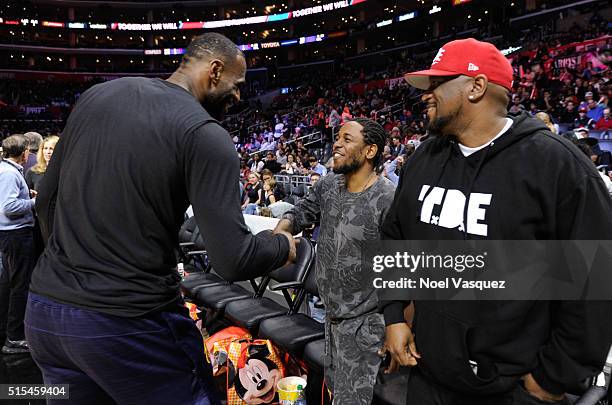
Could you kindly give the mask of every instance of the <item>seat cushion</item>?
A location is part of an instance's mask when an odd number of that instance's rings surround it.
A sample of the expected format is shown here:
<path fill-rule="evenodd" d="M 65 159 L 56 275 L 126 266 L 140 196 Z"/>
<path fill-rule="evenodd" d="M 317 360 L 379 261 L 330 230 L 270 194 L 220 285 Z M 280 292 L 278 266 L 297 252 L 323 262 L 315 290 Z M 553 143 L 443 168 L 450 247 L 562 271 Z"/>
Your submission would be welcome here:
<path fill-rule="evenodd" d="M 225 317 L 231 322 L 236 325 L 244 327 L 250 330 L 256 330 L 262 320 L 286 314 L 288 312 L 288 308 L 268 298 L 252 298 L 230 302 L 225 309 Z"/>
<path fill-rule="evenodd" d="M 304 351 L 303 358 L 306 363 L 318 371 L 322 372 L 324 368 L 325 346 L 325 340 L 321 339 L 310 342 L 304 346 Z"/>
<path fill-rule="evenodd" d="M 254 293 L 250 292 L 236 284 L 227 284 L 221 285 L 200 288 L 195 294 L 195 296 L 193 300 L 197 305 L 216 310 L 223 310 L 228 303 L 235 300 L 244 299 L 252 297 Z"/>
<path fill-rule="evenodd" d="M 203 287 L 207 285 L 215 283 L 224 282 L 222 278 L 216 274 L 212 273 L 192 273 L 183 280 L 180 284 L 181 290 L 185 296 L 189 298 L 193 298 L 198 290 Z"/>
<path fill-rule="evenodd" d="M 261 322 L 258 337 L 271 340 L 276 344 L 283 349 L 295 355 L 301 355 L 305 345 L 310 342 L 324 337 L 324 325 L 303 314 L 296 314 L 292 315 L 287 315 L 266 319 Z"/>

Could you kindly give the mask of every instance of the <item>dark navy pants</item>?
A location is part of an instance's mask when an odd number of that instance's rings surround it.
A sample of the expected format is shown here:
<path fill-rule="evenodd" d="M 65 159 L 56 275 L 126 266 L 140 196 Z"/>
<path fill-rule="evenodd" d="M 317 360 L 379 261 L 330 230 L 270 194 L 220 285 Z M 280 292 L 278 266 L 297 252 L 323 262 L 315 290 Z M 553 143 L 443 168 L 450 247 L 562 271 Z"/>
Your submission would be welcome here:
<path fill-rule="evenodd" d="M 183 306 L 177 305 L 176 310 L 158 313 L 138 318 L 122 318 L 70 306 L 30 293 L 26 312 L 25 327 L 26 336 L 34 359 L 41 369 L 45 384 L 69 384 L 70 400 L 49 401 L 60 405 L 77 404 L 134 404 L 155 405 L 179 404 L 218 405 L 210 368 L 205 360 L 202 337 Z"/>
<path fill-rule="evenodd" d="M 23 323 L 31 275 L 36 263 L 33 232 L 31 226 L 9 231 L 0 231 L 0 259 L 4 263 L 0 268 L 0 336 L 1 340 L 0 344 L 4 343 L 4 335 L 12 340 L 24 340 L 24 328 Z"/>

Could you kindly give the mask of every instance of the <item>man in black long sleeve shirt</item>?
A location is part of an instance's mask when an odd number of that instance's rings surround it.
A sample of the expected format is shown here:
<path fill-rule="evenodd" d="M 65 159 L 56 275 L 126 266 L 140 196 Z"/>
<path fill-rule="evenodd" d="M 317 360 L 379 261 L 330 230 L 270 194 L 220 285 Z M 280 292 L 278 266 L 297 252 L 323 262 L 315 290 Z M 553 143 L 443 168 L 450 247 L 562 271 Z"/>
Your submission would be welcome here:
<path fill-rule="evenodd" d="M 124 78 L 94 86 L 81 96 L 70 117 L 41 187 L 37 208 L 48 244 L 33 274 L 26 326 L 33 357 L 42 368 L 46 383 L 66 383 L 68 376 L 57 371 L 58 367 L 75 369 L 79 377 L 71 380 L 70 398 L 76 401 L 109 395 L 118 403 L 133 402 L 131 395 L 137 395 L 138 402 L 194 403 L 205 398 L 214 403 L 212 389 L 206 382 L 210 373 L 204 364 L 201 336 L 180 308 L 179 277 L 175 270 L 174 247 L 178 245 L 178 232 L 187 206 L 191 203 L 212 263 L 219 274 L 230 281 L 254 278 L 281 266 L 296 255 L 291 235 L 251 234 L 243 221 L 238 194 L 239 162 L 230 136 L 213 117 L 220 117 L 231 103 L 240 99 L 239 85 L 244 83 L 246 67 L 244 57 L 232 42 L 219 34 L 205 34 L 192 42 L 179 69 L 168 79 Z M 121 378 L 130 380 L 136 389 L 125 393 L 117 387 Z M 92 351 L 104 353 L 104 358 L 92 357 Z"/>

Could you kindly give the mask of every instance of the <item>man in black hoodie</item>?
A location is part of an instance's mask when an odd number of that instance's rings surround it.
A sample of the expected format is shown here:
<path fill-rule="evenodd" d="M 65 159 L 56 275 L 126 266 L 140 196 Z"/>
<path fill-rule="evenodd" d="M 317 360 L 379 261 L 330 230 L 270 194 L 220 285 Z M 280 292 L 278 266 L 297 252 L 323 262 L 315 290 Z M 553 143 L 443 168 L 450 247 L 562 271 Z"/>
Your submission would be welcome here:
<path fill-rule="evenodd" d="M 393 204 L 381 230 L 383 239 L 406 240 L 428 240 L 479 239 L 612 240 L 612 202 L 593 164 L 576 148 L 564 139 L 553 135 L 542 123 L 523 113 L 507 117 L 508 91 L 512 84 L 512 68 L 503 55 L 491 44 L 468 39 L 449 42 L 440 49 L 428 71 L 406 74 L 406 81 L 426 91 L 421 99 L 426 103 L 431 139 L 423 143 L 405 163 Z M 408 389 L 408 405 L 491 404 L 568 403 L 564 394 L 584 380 L 600 373 L 612 341 L 611 302 L 487 301 L 415 301 L 414 331 L 404 322 L 403 311 L 408 302 L 381 303 L 387 327 L 385 347 L 392 356 L 392 366 L 413 366 Z"/>

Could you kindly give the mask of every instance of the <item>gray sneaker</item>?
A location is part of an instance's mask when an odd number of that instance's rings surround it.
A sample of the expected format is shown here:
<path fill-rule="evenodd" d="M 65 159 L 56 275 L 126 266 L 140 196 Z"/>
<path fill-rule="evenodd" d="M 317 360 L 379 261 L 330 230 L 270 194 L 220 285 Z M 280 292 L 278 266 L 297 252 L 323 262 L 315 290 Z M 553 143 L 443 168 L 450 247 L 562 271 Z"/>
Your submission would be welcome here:
<path fill-rule="evenodd" d="M 3 347 L 1 351 L 4 354 L 12 354 L 29 353 L 29 349 L 28 344 L 26 340 L 21 340 L 13 341 L 7 338 Z"/>

